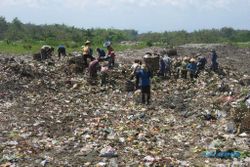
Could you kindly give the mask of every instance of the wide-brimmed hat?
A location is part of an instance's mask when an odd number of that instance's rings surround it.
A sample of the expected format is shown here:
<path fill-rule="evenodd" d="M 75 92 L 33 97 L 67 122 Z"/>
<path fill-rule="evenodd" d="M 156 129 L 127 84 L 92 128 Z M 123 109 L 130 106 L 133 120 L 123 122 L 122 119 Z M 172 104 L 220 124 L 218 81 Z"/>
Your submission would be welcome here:
<path fill-rule="evenodd" d="M 189 57 L 186 56 L 182 59 L 185 61 L 189 60 Z"/>
<path fill-rule="evenodd" d="M 146 52 L 145 55 L 150 55 L 151 57 L 152 53 L 150 52 Z"/>
<path fill-rule="evenodd" d="M 142 57 L 145 59 L 149 58 L 151 56 L 147 54 L 146 54 Z"/>
<path fill-rule="evenodd" d="M 110 46 L 111 44 L 111 42 L 109 41 L 105 41 L 107 42 L 104 42 L 103 46 L 106 47 Z"/>
<path fill-rule="evenodd" d="M 196 61 L 193 57 L 190 61 L 191 62 L 195 62 Z"/>
<path fill-rule="evenodd" d="M 197 57 L 201 56 L 201 53 L 198 53 L 194 56 Z"/>
<path fill-rule="evenodd" d="M 85 45 L 90 44 L 91 43 L 88 39 L 85 43 Z"/>

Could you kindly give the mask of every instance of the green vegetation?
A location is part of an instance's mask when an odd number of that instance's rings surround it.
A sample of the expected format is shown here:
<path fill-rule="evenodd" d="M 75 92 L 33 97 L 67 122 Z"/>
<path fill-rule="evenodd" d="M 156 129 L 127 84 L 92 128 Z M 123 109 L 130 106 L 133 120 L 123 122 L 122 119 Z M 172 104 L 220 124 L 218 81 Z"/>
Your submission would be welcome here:
<path fill-rule="evenodd" d="M 55 43 L 51 44 L 51 43 L 43 41 L 39 42 L 35 41 L 34 42 L 18 41 L 11 41 L 13 42 L 5 41 L 0 41 L 0 53 L 15 54 L 30 54 L 39 52 L 42 45 L 47 44 L 51 45 L 55 47 L 61 44 L 65 44 L 67 48 L 67 52 L 80 51 L 81 51 L 81 48 L 82 44 L 80 43 L 76 43 L 72 42 L 72 43 L 65 41 L 67 42 Z M 140 42 L 142 43 L 131 45 L 123 45 L 118 43 L 114 43 L 113 47 L 114 45 L 115 50 L 120 51 L 122 51 L 128 49 L 141 49 L 147 47 L 146 43 L 144 42 Z M 99 45 L 95 44 L 92 46 L 93 48 L 102 47 L 102 44 Z"/>
<path fill-rule="evenodd" d="M 77 28 L 73 26 L 61 25 L 57 24 L 51 25 L 45 25 L 23 24 L 17 17 L 11 22 L 7 22 L 4 17 L 0 17 L 0 52 L 9 53 L 16 53 L 21 54 L 38 52 L 40 47 L 46 43 L 55 47 L 63 43 L 67 48 L 69 52 L 74 51 L 79 51 L 85 40 L 91 40 L 93 44 L 93 48 L 102 47 L 103 42 L 107 40 L 112 41 L 116 50 L 122 50 L 130 48 L 140 48 L 154 46 L 174 46 L 189 43 L 229 43 L 241 47 L 250 47 L 250 30 L 235 30 L 232 28 L 225 27 L 221 29 L 201 30 L 192 32 L 180 31 L 165 32 L 161 33 L 151 32 L 140 34 L 135 30 L 102 29 L 99 28 L 95 29 L 89 29 Z M 133 44 L 121 44 L 122 41 L 131 41 Z"/>
<path fill-rule="evenodd" d="M 233 45 L 234 45 L 241 48 L 250 48 L 250 42 L 239 42 L 237 43 L 233 43 Z"/>
<path fill-rule="evenodd" d="M 10 42 L 8 41 L 0 41 L 0 54 L 1 52 L 3 53 L 7 53 L 11 54 L 9 53 L 18 54 L 28 54 L 37 52 L 40 49 L 41 45 L 41 44 L 37 42 L 29 43 L 28 43 L 21 41 Z"/>

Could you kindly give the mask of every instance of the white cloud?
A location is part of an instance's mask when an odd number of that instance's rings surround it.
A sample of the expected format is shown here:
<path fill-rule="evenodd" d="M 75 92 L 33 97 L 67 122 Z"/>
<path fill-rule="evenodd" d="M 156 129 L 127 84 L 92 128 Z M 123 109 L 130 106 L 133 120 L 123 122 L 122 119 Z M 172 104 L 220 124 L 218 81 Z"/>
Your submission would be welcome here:
<path fill-rule="evenodd" d="M 216 9 L 220 8 L 223 9 L 227 9 L 232 8 L 234 4 L 239 3 L 245 3 L 243 2 L 249 3 L 250 1 L 250 0 L 155 0 L 159 3 L 165 4 L 166 5 L 170 5 L 174 7 L 181 7 L 179 8 L 191 7 L 201 9 Z"/>
<path fill-rule="evenodd" d="M 203 9 L 220 8 L 233 8 L 233 5 L 239 3 L 245 3 L 246 5 L 250 5 L 250 0 L 0 0 L 0 7 L 17 6 L 41 7 L 48 6 L 54 6 L 63 5 L 61 6 L 72 8 L 72 7 L 77 8 L 86 8 L 90 4 L 98 6 L 103 6 L 113 8 L 118 8 L 126 6 L 136 6 L 140 7 L 157 6 L 157 5 L 161 6 L 163 5 L 177 7 L 179 8 L 192 7 Z"/>
<path fill-rule="evenodd" d="M 16 6 L 23 6 L 36 7 L 43 6 L 49 4 L 49 1 L 47 0 L 2 0 L 0 1 L 0 5 L 1 7 Z"/>

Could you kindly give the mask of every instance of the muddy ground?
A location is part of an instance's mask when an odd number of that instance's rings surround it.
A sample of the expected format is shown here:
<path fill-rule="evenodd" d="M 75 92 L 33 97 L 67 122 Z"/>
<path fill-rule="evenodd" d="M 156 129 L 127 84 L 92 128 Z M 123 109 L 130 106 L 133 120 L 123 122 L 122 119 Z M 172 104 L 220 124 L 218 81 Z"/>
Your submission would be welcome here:
<path fill-rule="evenodd" d="M 38 62 L 31 60 L 31 56 L 19 56 L 6 60 L 6 55 L 0 56 L 0 166 L 5 167 L 61 166 L 69 167 L 82 166 L 196 166 L 250 166 L 249 110 L 242 101 L 250 89 L 249 83 L 240 80 L 250 74 L 250 49 L 241 49 L 230 46 L 212 45 L 185 45 L 177 48 L 180 56 L 200 54 L 208 55 L 211 48 L 216 48 L 219 59 L 219 63 L 223 70 L 225 75 L 220 75 L 213 72 L 203 71 L 197 80 L 169 78 L 165 79 L 154 77 L 152 81 L 152 102 L 149 106 L 138 103 L 138 95 L 126 92 L 124 88 L 130 73 L 129 69 L 131 60 L 137 57 L 142 57 L 146 51 L 162 50 L 162 48 L 150 48 L 141 50 L 117 52 L 117 61 L 120 65 L 110 71 L 107 85 L 100 87 L 99 80 L 95 83 L 91 82 L 85 74 L 65 73 L 65 69 L 67 58 L 55 63 L 47 62 Z M 240 151 L 241 157 L 236 158 L 208 158 L 203 156 L 203 152 L 215 150 L 228 151 Z M 111 152 L 104 152 L 107 148 Z"/>

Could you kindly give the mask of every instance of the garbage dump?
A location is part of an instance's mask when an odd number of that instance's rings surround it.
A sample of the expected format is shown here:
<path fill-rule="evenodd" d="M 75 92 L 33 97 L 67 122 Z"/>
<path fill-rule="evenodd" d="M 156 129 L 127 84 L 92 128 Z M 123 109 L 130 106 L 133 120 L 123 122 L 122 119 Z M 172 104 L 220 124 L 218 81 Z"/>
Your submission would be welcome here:
<path fill-rule="evenodd" d="M 241 79 L 249 77 L 249 54 L 243 54 L 249 52 L 245 49 L 233 48 L 229 46 L 224 47 L 216 46 L 220 67 L 225 75 L 206 69 L 200 72 L 198 77 L 192 80 L 172 77 L 166 79 L 153 76 L 151 81 L 152 88 L 150 105 L 140 104 L 140 91 L 133 89 L 133 83 L 127 82 L 131 73 L 130 68 L 132 59 L 136 57 L 142 59 L 147 51 L 152 51 L 151 48 L 140 50 L 117 52 L 117 65 L 107 72 L 106 84 L 101 85 L 99 72 L 95 83 L 89 82 L 83 68 L 69 73 L 65 68 L 73 64 L 78 66 L 76 58 L 66 57 L 52 63 L 48 60 L 38 61 L 32 60 L 32 56 L 14 56 L 0 55 L 0 167 L 29 166 L 109 166 L 250 166 L 250 113 L 247 96 L 250 92 L 250 85 Z M 185 46 L 178 48 L 178 57 L 199 53 L 205 55 L 209 53 L 210 48 Z M 242 56 L 244 62 L 240 62 L 237 56 Z M 229 55 L 227 49 L 232 51 Z M 237 63 L 230 64 L 232 61 Z M 234 55 L 239 53 L 243 55 Z"/>

